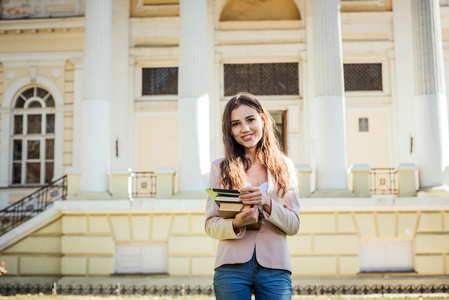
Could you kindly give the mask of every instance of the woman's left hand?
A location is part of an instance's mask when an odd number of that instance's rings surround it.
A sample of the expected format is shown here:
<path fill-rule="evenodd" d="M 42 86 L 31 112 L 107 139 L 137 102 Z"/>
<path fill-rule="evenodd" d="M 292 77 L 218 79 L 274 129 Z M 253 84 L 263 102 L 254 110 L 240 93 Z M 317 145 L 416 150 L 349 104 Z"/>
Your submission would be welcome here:
<path fill-rule="evenodd" d="M 240 201 L 241 201 L 245 204 L 263 206 L 264 210 L 268 213 L 271 214 L 271 198 L 267 195 L 261 191 L 259 187 L 245 187 L 238 190 L 241 192 L 247 192 L 247 193 L 240 195 Z"/>

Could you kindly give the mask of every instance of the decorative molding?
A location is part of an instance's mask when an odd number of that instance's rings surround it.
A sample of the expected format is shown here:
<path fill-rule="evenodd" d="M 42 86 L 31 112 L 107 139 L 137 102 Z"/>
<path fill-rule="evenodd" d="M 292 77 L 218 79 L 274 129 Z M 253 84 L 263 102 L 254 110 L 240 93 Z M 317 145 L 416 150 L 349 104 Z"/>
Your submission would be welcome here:
<path fill-rule="evenodd" d="M 173 1 L 173 3 L 148 3 L 151 1 L 142 0 L 138 0 L 136 6 L 139 10 L 154 10 L 171 9 L 175 9 L 179 10 L 179 1 Z"/>
<path fill-rule="evenodd" d="M 42 19 L 10 20 L 0 23 L 0 35 L 6 35 L 10 34 L 14 35 L 19 34 L 24 34 L 31 33 L 29 34 L 54 33 L 61 32 L 65 33 L 72 32 L 84 32 L 84 17 L 77 17 L 75 18 L 60 18 Z"/>
<path fill-rule="evenodd" d="M 341 4 L 342 5 L 353 6 L 364 5 L 362 6 L 373 5 L 382 7 L 386 4 L 385 0 L 340 0 Z"/>
<path fill-rule="evenodd" d="M 38 71 L 38 67 L 37 63 L 33 62 L 34 63 L 31 63 L 29 67 L 30 79 L 31 83 L 35 83 L 36 81 Z"/>
<path fill-rule="evenodd" d="M 28 19 L 43 18 L 58 18 L 84 16 L 85 11 L 85 1 L 81 0 L 61 0 L 57 1 L 49 0 L 34 0 L 32 1 L 4 1 L 1 5 L 1 18 L 4 20 Z"/>
<path fill-rule="evenodd" d="M 11 70 L 12 71 L 9 71 L 6 75 L 6 76 L 9 80 L 13 80 L 15 78 L 16 74 L 15 72 Z"/>

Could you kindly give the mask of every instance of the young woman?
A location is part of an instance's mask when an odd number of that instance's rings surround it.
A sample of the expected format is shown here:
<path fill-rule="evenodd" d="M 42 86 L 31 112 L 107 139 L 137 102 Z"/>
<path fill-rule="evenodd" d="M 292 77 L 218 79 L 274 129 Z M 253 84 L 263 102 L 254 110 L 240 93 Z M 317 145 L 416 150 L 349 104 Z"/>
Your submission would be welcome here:
<path fill-rule="evenodd" d="M 300 228 L 297 175 L 293 162 L 281 153 L 273 129 L 273 122 L 268 113 L 253 95 L 246 93 L 239 93 L 229 100 L 225 108 L 222 120 L 222 128 L 225 157 L 212 162 L 210 177 L 210 186 L 216 188 L 237 189 L 247 193 L 240 196 L 240 200 L 245 204 L 253 205 L 253 208 L 240 213 L 233 219 L 223 219 L 219 214 L 217 204 L 209 197 L 207 201 L 205 229 L 210 237 L 219 240 L 215 264 L 214 287 L 215 296 L 217 300 L 250 299 L 253 290 L 256 299 L 291 299 L 292 292 L 291 277 L 291 267 L 286 235 L 295 235 Z M 260 230 L 248 230 L 246 226 L 258 222 L 260 217 L 261 225 Z"/>

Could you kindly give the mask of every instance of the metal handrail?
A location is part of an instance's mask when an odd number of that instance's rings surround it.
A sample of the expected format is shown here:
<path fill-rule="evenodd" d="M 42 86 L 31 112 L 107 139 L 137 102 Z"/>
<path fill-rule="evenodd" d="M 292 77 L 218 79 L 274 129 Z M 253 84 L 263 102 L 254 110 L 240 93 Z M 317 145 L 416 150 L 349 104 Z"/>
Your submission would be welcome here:
<path fill-rule="evenodd" d="M 154 172 L 132 172 L 130 176 L 130 189 L 129 194 L 131 199 L 136 198 L 143 197 L 152 198 L 156 197 L 156 176 Z"/>
<path fill-rule="evenodd" d="M 61 200 L 65 200 L 67 195 L 67 176 L 65 175 L 54 181 L 16 202 L 12 204 L 0 211 L 0 236 L 16 227 L 40 213 L 46 210 L 54 201 Z"/>
<path fill-rule="evenodd" d="M 370 192 L 373 194 L 395 195 L 399 192 L 396 187 L 396 177 L 394 168 L 371 168 L 370 175 Z"/>

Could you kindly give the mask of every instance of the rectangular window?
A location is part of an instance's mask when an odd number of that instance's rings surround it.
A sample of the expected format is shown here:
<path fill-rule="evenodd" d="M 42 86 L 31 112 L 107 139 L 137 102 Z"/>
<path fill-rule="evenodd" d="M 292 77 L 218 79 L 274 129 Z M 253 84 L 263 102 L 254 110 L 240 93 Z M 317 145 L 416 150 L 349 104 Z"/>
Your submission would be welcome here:
<path fill-rule="evenodd" d="M 38 140 L 29 140 L 27 143 L 27 159 L 40 159 L 40 141 Z"/>
<path fill-rule="evenodd" d="M 40 115 L 28 115 L 28 121 L 27 130 L 27 134 L 41 134 L 41 120 L 42 116 Z"/>
<path fill-rule="evenodd" d="M 39 184 L 41 180 L 41 170 L 40 168 L 41 164 L 39 163 L 26 163 L 26 183 L 29 184 Z"/>
<path fill-rule="evenodd" d="M 51 133 L 55 133 L 54 129 L 55 127 L 55 114 L 47 114 L 46 117 L 46 132 L 47 134 Z"/>
<path fill-rule="evenodd" d="M 168 267 L 167 258 L 168 260 L 167 243 L 128 243 L 126 244 L 116 244 L 115 261 L 115 273 L 122 274 L 166 274 L 168 271 Z"/>
<path fill-rule="evenodd" d="M 20 184 L 22 180 L 21 177 L 22 172 L 21 169 L 22 164 L 20 163 L 15 163 L 14 161 L 13 165 L 12 174 L 12 183 L 15 184 Z"/>
<path fill-rule="evenodd" d="M 369 130 L 369 125 L 368 118 L 360 118 L 358 119 L 359 121 L 359 132 L 368 132 Z"/>
<path fill-rule="evenodd" d="M 367 63 L 365 64 L 344 64 L 344 77 L 345 91 L 383 91 L 382 80 L 382 63 Z"/>
<path fill-rule="evenodd" d="M 299 95 L 298 63 L 260 63 L 256 64 L 224 64 L 224 96 L 231 96 L 239 92 L 248 92 L 257 95 Z"/>
<path fill-rule="evenodd" d="M 178 67 L 166 67 L 164 68 L 142 68 L 142 95 L 178 95 Z"/>
<path fill-rule="evenodd" d="M 22 140 L 14 140 L 13 143 L 13 160 L 16 161 L 21 161 L 22 157 Z"/>
<path fill-rule="evenodd" d="M 412 240 L 367 240 L 360 242 L 360 270 L 362 273 L 377 272 L 413 272 L 413 255 Z"/>
<path fill-rule="evenodd" d="M 14 133 L 15 135 L 18 134 L 20 135 L 23 134 L 23 116 L 21 115 L 17 115 L 15 116 L 14 117 Z"/>
<path fill-rule="evenodd" d="M 45 165 L 45 183 L 49 183 L 53 181 L 54 179 L 54 164 L 51 162 L 46 162 Z"/>

